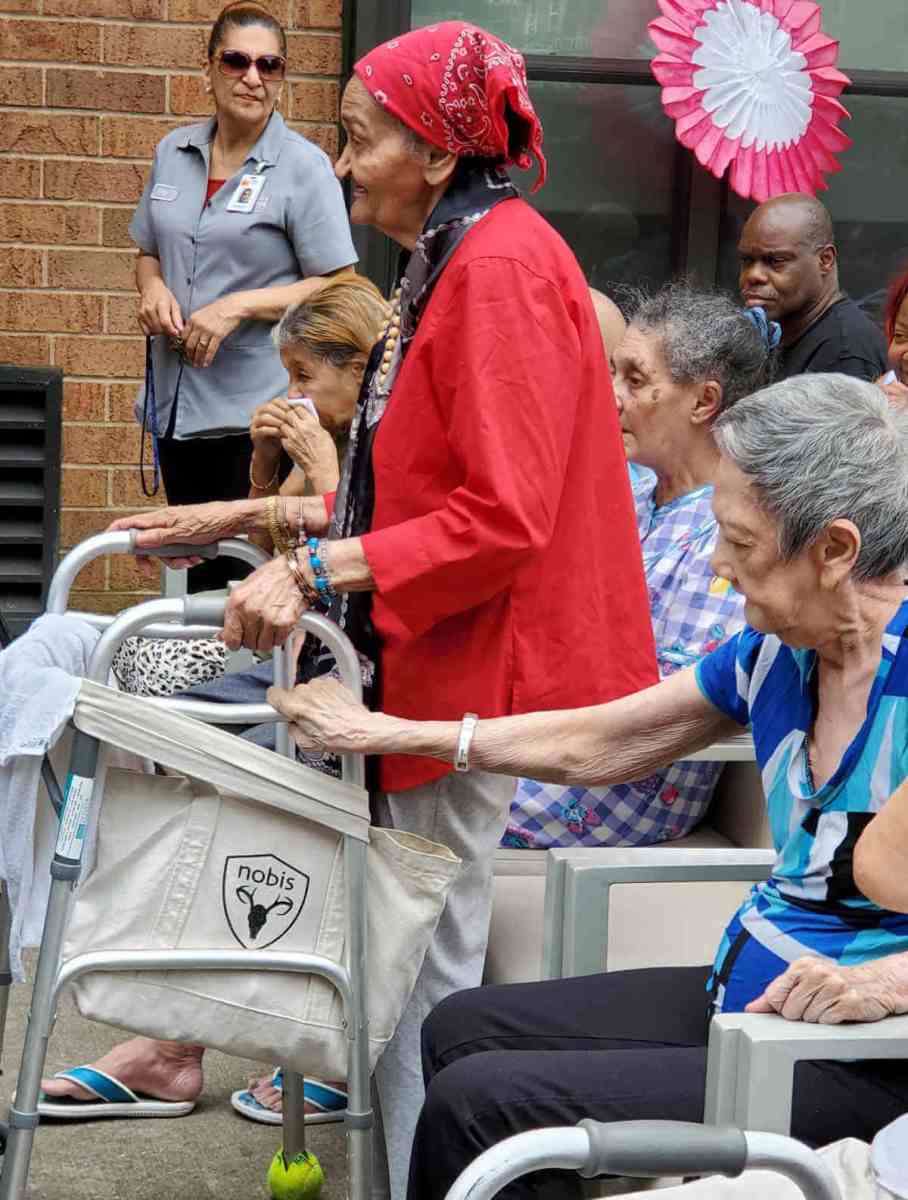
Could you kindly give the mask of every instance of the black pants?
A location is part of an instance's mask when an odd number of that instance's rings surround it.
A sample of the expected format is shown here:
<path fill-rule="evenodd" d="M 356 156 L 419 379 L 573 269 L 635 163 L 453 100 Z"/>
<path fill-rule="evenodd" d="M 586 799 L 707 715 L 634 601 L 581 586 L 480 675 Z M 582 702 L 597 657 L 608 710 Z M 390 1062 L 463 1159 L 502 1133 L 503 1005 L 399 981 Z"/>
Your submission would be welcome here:
<path fill-rule="evenodd" d="M 456 994 L 439 1004 L 423 1026 L 423 1067 L 428 1091 L 415 1136 L 409 1179 L 408 1200 L 441 1200 L 460 1172 L 481 1152 L 510 1135 L 540 1127 L 570 1125 L 587 1116 L 604 1121 L 635 1119 L 703 1120 L 708 1020 L 705 968 L 656 968 L 529 984 L 489 986 Z M 814 1146 L 850 1136 L 871 1140 L 877 1130 L 908 1109 L 908 1074 L 903 1063 L 877 1061 L 864 1064 L 805 1063 L 796 1068 L 792 1135 Z M 578 1197 L 579 1178 L 570 1172 L 537 1172 L 500 1193 L 509 1200 L 531 1197 Z"/>
<path fill-rule="evenodd" d="M 160 437 L 158 444 L 162 477 L 169 505 L 180 505 L 247 498 L 249 491 L 249 467 L 253 445 L 247 433 L 221 437 L 178 440 L 172 437 Z M 229 580 L 243 579 L 250 573 L 251 567 L 236 560 L 224 558 L 201 564 L 189 570 L 187 578 L 188 592 L 193 593 L 226 587 Z"/>

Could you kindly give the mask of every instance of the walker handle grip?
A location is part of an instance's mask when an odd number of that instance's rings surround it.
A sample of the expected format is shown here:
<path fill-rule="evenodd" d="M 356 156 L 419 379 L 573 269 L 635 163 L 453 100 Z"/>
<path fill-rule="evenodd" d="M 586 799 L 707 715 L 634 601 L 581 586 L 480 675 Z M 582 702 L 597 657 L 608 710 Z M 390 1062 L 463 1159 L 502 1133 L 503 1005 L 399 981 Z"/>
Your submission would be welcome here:
<path fill-rule="evenodd" d="M 183 616 L 182 620 L 184 625 L 205 625 L 219 628 L 223 627 L 227 599 L 223 597 L 186 596 L 183 602 Z"/>
<path fill-rule="evenodd" d="M 197 545 L 177 543 L 152 548 L 140 547 L 134 547 L 134 554 L 144 557 L 169 558 L 201 558 L 211 560 L 217 558 L 220 553 L 219 543 L 214 543 L 207 545 Z"/>
<path fill-rule="evenodd" d="M 665 1175 L 693 1175 L 716 1173 L 734 1177 L 741 1174 L 747 1162 L 747 1142 L 743 1132 L 734 1127 L 706 1126 L 694 1123 L 656 1120 L 602 1123 L 587 1118 L 577 1123 L 588 1134 L 590 1145 L 589 1164 L 578 1173 L 587 1179 L 603 1174 L 650 1178 Z"/>

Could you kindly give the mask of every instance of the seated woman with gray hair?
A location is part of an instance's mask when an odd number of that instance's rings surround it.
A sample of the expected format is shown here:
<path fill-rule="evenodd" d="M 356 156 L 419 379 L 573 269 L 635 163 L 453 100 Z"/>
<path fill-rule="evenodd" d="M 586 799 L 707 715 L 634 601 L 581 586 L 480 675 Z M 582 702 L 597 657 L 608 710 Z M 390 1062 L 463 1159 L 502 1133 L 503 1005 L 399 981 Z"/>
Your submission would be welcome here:
<path fill-rule="evenodd" d="M 423 1061 L 428 1088 L 411 1159 L 410 1196 L 426 1200 L 442 1197 L 462 1168 L 486 1147 L 515 1132 L 590 1117 L 605 1121 L 630 1118 L 702 1119 L 708 1023 L 712 1012 L 775 1012 L 790 1020 L 824 1023 L 876 1020 L 908 1010 L 908 916 L 879 906 L 862 894 L 852 873 L 853 848 L 862 830 L 908 776 L 908 611 L 903 565 L 908 557 L 908 412 L 889 406 L 879 387 L 836 374 L 795 377 L 744 398 L 719 417 L 713 428 L 720 455 L 712 503 L 720 531 L 712 568 L 745 596 L 746 627 L 700 662 L 635 695 L 598 706 L 479 721 L 418 723 L 368 711 L 337 683 L 325 680 L 269 696 L 291 718 L 294 737 L 303 748 L 429 755 L 484 769 L 599 787 L 636 779 L 751 724 L 777 856 L 770 879 L 755 886 L 727 927 L 712 967 L 650 969 L 461 992 L 439 1005 L 423 1027 Z M 801 1063 L 795 1074 L 792 1135 L 814 1146 L 853 1136 L 867 1139 L 908 1108 L 908 1076 L 899 1062 Z M 538 1176 L 509 1190 L 513 1197 L 537 1194 Z"/>
<path fill-rule="evenodd" d="M 339 481 L 339 456 L 346 443 L 370 353 L 390 320 L 390 307 L 374 284 L 363 276 L 349 275 L 326 280 L 315 293 L 287 309 L 271 334 L 289 378 L 287 395 L 274 398 L 259 406 L 253 414 L 250 429 L 253 450 L 250 468 L 250 497 L 257 498 L 274 494 L 294 496 L 335 492 Z M 294 467 L 283 483 L 279 483 L 282 449 L 289 457 Z"/>
<path fill-rule="evenodd" d="M 727 295 L 694 290 L 686 284 L 671 284 L 652 297 L 642 299 L 611 357 L 614 389 L 625 452 L 633 467 L 632 486 L 660 678 L 667 677 L 696 662 L 743 626 L 744 597 L 713 571 L 711 563 L 719 532 L 711 503 L 719 453 L 711 430 L 720 413 L 770 381 L 773 357 L 773 328 L 753 310 L 743 310 Z M 707 813 L 722 766 L 721 762 L 676 762 L 642 779 L 591 788 L 524 778 L 517 783 L 503 844 L 510 848 L 546 849 L 553 846 L 625 846 L 650 844 L 680 838 L 691 832 Z"/>

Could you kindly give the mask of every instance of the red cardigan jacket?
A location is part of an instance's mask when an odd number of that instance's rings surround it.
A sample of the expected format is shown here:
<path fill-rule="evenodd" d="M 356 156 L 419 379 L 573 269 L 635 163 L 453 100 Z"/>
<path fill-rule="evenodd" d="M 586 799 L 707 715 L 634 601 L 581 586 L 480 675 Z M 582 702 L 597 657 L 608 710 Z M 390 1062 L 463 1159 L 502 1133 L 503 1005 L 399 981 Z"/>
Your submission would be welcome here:
<path fill-rule="evenodd" d="M 394 386 L 374 447 L 375 504 L 373 526 L 362 545 L 376 583 L 372 617 L 382 641 L 382 710 L 414 719 L 458 719 L 468 710 L 483 717 L 600 703 L 657 682 L 653 636 L 627 471 L 608 368 L 587 285 L 573 254 L 552 227 L 521 199 L 502 202 L 463 239 L 436 286 Z M 380 786 L 389 792 L 407 789 L 443 776 L 452 766 L 435 760 L 389 755 L 381 763 Z"/>

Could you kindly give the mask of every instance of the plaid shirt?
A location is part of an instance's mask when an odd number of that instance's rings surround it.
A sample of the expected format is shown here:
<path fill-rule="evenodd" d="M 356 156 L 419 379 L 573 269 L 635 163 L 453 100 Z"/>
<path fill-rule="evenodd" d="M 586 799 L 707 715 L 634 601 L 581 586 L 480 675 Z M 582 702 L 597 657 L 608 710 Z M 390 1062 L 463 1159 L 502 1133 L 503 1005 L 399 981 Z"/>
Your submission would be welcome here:
<path fill-rule="evenodd" d="M 657 508 L 654 500 L 656 479 L 652 472 L 633 467 L 632 482 L 660 674 L 663 678 L 697 662 L 743 626 L 743 597 L 712 572 L 710 562 L 717 536 L 717 525 L 711 509 L 712 487 L 706 486 Z M 503 845 L 518 848 L 546 848 L 554 846 L 635 846 L 676 839 L 690 832 L 706 814 L 722 763 L 680 761 L 642 780 L 605 788 L 568 787 L 526 779 L 518 781 Z"/>

